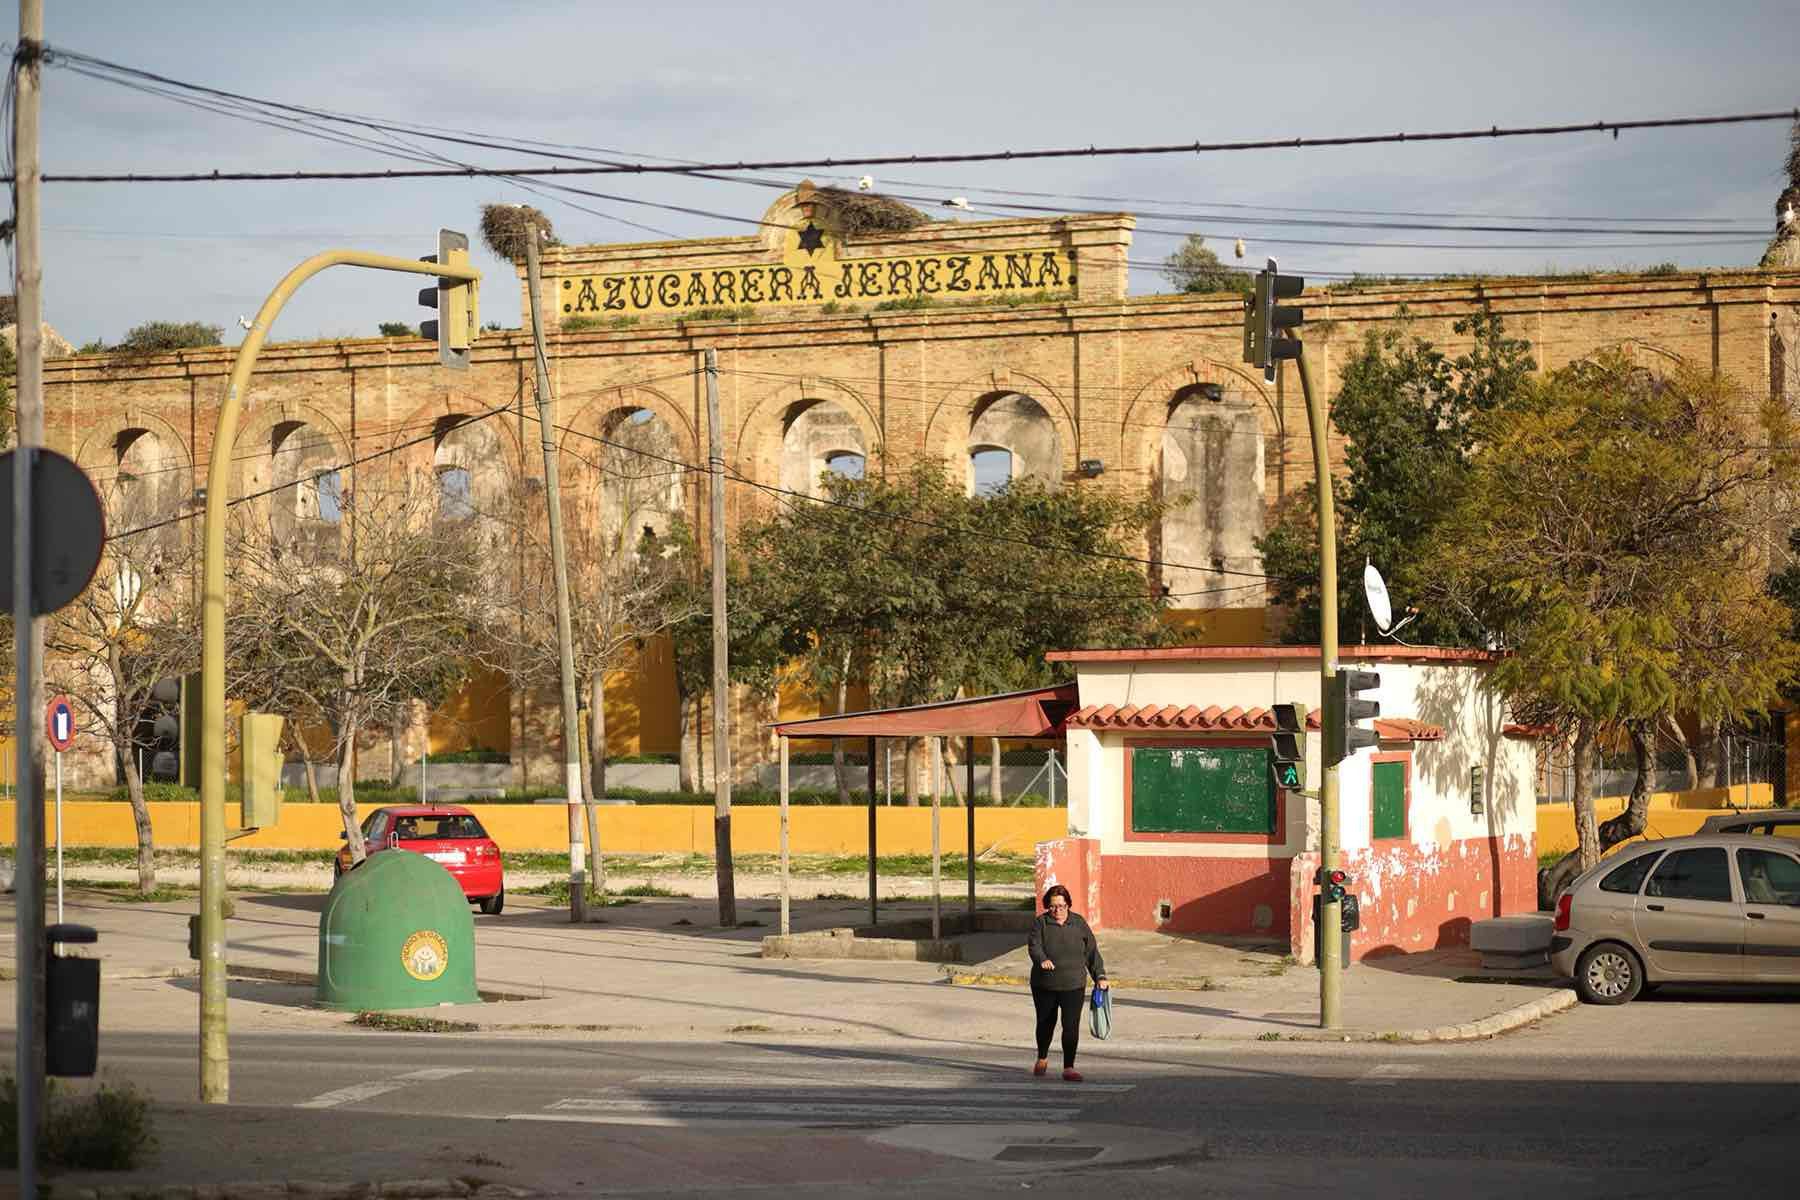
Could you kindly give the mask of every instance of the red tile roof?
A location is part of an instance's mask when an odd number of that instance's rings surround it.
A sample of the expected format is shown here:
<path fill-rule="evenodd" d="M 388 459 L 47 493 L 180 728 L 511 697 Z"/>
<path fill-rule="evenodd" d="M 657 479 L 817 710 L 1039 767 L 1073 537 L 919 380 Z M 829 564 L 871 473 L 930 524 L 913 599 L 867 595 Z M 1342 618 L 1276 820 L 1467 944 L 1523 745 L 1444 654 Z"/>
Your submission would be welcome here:
<path fill-rule="evenodd" d="M 1275 726 L 1270 709 L 1259 707 L 1247 709 L 1236 706 L 1226 709 L 1217 706 L 1135 705 L 1117 705 L 1085 706 L 1068 715 L 1066 724 L 1073 728 L 1194 732 L 1274 732 Z M 1373 726 L 1384 741 L 1412 741 L 1441 740 L 1444 736 L 1443 728 L 1410 718 L 1377 718 Z M 1308 716 L 1308 728 L 1320 729 L 1320 712 L 1314 709 Z"/>

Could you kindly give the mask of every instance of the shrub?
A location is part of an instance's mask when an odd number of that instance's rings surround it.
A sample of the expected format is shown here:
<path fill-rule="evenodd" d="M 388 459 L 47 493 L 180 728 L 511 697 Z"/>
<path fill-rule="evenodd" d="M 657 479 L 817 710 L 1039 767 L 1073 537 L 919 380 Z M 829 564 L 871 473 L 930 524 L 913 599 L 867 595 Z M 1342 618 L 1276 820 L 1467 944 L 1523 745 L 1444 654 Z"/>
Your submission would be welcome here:
<path fill-rule="evenodd" d="M 560 331 L 564 333 L 571 333 L 587 331 L 602 328 L 605 323 L 600 317 L 580 315 L 564 318 L 560 323 Z"/>
<path fill-rule="evenodd" d="M 60 1095 L 55 1080 L 50 1080 L 43 1096 L 42 1121 L 38 1151 L 43 1165 L 77 1169 L 128 1170 L 138 1165 L 141 1158 L 156 1146 L 149 1100 L 128 1083 L 102 1083 L 91 1093 Z M 0 1077 L 0 1165 L 17 1169 L 18 1103 L 16 1083 L 10 1074 Z"/>
<path fill-rule="evenodd" d="M 476 745 L 462 750 L 429 754 L 426 759 L 427 763 L 460 764 L 489 763 L 510 763 L 510 754 Z"/>
<path fill-rule="evenodd" d="M 385 321 L 378 324 L 379 335 L 385 338 L 413 338 L 419 336 L 418 330 L 414 327 L 403 322 L 389 322 Z"/>
<path fill-rule="evenodd" d="M 150 321 L 130 329 L 115 349 L 127 353 L 153 353 L 192 348 L 205 348 L 223 345 L 223 327 L 197 322 Z"/>

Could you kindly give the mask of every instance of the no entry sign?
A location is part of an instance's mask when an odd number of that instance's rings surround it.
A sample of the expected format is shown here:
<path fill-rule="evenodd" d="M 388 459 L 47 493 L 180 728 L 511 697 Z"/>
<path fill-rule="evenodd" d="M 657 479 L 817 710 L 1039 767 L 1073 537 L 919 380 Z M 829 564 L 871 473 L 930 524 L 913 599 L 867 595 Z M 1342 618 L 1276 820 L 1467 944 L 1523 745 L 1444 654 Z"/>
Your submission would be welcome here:
<path fill-rule="evenodd" d="M 47 710 L 46 723 L 48 739 L 54 749 L 60 752 L 68 750 L 74 741 L 76 730 L 74 709 L 71 701 L 67 696 L 59 695 L 50 700 Z"/>

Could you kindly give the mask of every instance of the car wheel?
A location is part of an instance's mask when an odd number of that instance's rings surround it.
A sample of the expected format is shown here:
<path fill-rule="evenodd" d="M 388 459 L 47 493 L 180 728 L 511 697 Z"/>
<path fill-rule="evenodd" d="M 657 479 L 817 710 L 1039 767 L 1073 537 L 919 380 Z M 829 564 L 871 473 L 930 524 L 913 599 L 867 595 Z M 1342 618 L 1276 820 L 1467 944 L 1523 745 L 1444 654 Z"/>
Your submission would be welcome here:
<path fill-rule="evenodd" d="M 1589 947 L 1579 956 L 1574 973 L 1575 988 L 1583 1002 L 1601 1005 L 1620 1005 L 1632 1000 L 1643 987 L 1643 967 L 1637 955 L 1625 946 L 1612 942 L 1604 942 Z"/>
<path fill-rule="evenodd" d="M 478 902 L 481 911 L 488 915 L 499 915 L 503 910 L 505 898 L 504 889 L 493 896 L 483 898 Z"/>

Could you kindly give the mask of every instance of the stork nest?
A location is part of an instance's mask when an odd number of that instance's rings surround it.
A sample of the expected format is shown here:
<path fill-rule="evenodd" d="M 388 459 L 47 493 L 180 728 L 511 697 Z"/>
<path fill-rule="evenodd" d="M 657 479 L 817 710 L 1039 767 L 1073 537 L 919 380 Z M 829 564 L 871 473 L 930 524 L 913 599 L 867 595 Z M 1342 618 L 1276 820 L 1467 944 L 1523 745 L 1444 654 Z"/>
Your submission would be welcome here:
<path fill-rule="evenodd" d="M 527 253 L 528 239 L 542 233 L 541 247 L 560 245 L 554 234 L 551 220 L 539 210 L 527 205 L 489 204 L 482 206 L 480 229 L 483 241 L 494 254 L 515 263 L 523 262 Z"/>
<path fill-rule="evenodd" d="M 883 196 L 826 187 L 817 189 L 815 195 L 820 204 L 830 210 L 834 223 L 845 236 L 854 237 L 874 234 L 910 231 L 931 222 L 927 215 L 899 201 Z"/>

